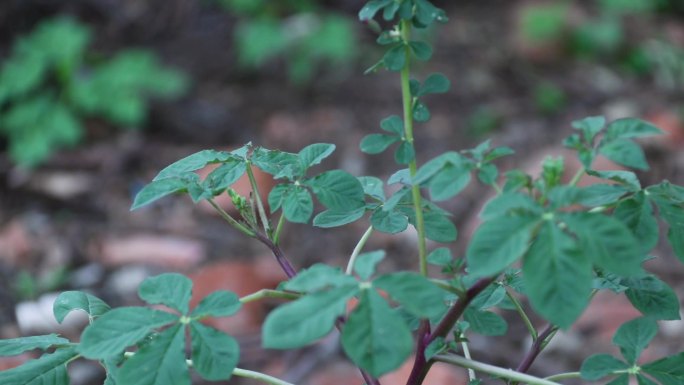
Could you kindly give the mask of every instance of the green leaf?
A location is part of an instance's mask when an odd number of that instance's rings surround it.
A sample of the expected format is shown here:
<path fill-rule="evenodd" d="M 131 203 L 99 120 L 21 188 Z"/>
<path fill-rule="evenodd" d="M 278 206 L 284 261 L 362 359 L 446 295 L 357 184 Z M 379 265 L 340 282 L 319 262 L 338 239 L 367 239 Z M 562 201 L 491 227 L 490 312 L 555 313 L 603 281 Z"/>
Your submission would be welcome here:
<path fill-rule="evenodd" d="M 414 103 L 413 110 L 413 116 L 415 121 L 420 122 L 426 122 L 431 118 L 431 114 L 428 108 L 422 101 L 419 100 Z"/>
<path fill-rule="evenodd" d="M 581 131 L 585 140 L 590 145 L 596 136 L 602 129 L 605 125 L 606 121 L 605 117 L 601 116 L 597 116 L 593 117 L 589 117 L 579 120 L 572 122 L 572 127 Z"/>
<path fill-rule="evenodd" d="M 364 153 L 373 154 L 377 154 L 381 153 L 387 149 L 391 145 L 396 142 L 401 140 L 401 138 L 397 136 L 393 135 L 381 134 L 369 134 L 363 138 L 360 144 L 360 148 Z"/>
<path fill-rule="evenodd" d="M 499 315 L 490 311 L 480 311 L 472 309 L 467 309 L 464 313 L 464 320 L 469 323 L 470 328 L 473 332 L 487 336 L 498 336 L 505 335 L 508 329 L 507 322 Z"/>
<path fill-rule="evenodd" d="M 657 334 L 658 328 L 656 321 L 650 318 L 642 317 L 623 323 L 616 332 L 612 340 L 613 344 L 619 347 L 624 358 L 631 364 L 635 364 L 641 354 L 655 336 Z"/>
<path fill-rule="evenodd" d="M 579 203 L 588 207 L 592 207 L 611 204 L 615 202 L 629 191 L 629 190 L 622 186 L 614 184 L 595 184 L 580 189 L 580 198 Z"/>
<path fill-rule="evenodd" d="M 187 182 L 183 179 L 174 177 L 155 181 L 147 185 L 139 191 L 134 200 L 131 210 L 132 211 L 149 204 L 165 196 L 186 190 L 187 186 Z"/>
<path fill-rule="evenodd" d="M 358 16 L 361 21 L 364 21 L 372 19 L 378 11 L 387 6 L 391 4 L 394 0 L 371 0 L 365 4 L 359 12 Z"/>
<path fill-rule="evenodd" d="M 617 163 L 625 166 L 642 170 L 648 170 L 649 168 L 643 151 L 640 146 L 633 141 L 628 139 L 616 139 L 609 142 L 602 144 L 599 149 L 599 153 L 609 159 Z"/>
<path fill-rule="evenodd" d="M 268 202 L 271 213 L 276 212 L 282 205 L 284 198 L 293 185 L 290 184 L 282 183 L 276 185 L 270 192 L 268 196 Z"/>
<path fill-rule="evenodd" d="M 67 291 L 61 293 L 54 302 L 53 307 L 54 316 L 58 323 L 62 323 L 67 314 L 74 310 L 83 310 L 92 318 L 99 317 L 111 309 L 105 302 L 93 295 L 79 291 Z"/>
<path fill-rule="evenodd" d="M 358 284 L 333 288 L 329 290 L 307 295 L 297 300 L 278 307 L 268 315 L 262 329 L 262 339 L 264 348 L 281 349 L 290 349 L 304 346 L 328 334 L 333 328 L 338 317 L 344 313 L 346 304 L 358 291 Z"/>
<path fill-rule="evenodd" d="M 394 46 L 387 51 L 383 58 L 383 62 L 386 68 L 391 71 L 399 71 L 403 69 L 406 64 L 406 48 L 403 43 Z"/>
<path fill-rule="evenodd" d="M 663 385 L 679 385 L 684 383 L 684 353 L 679 353 L 679 354 L 663 358 L 641 366 L 642 370 L 656 379 Z"/>
<path fill-rule="evenodd" d="M 192 292 L 192 281 L 187 277 L 178 273 L 166 273 L 154 277 L 150 277 L 144 280 L 140 285 L 138 291 L 139 297 L 151 305 L 162 304 L 179 311 L 182 314 L 186 314 L 189 309 L 189 303 Z"/>
<path fill-rule="evenodd" d="M 407 168 L 394 172 L 388 179 L 386 184 L 391 185 L 399 183 L 407 186 L 411 186 L 411 181 L 410 170 Z M 394 193 L 394 194 L 386 203 L 386 205 L 396 199 L 403 199 L 403 193 L 409 191 L 402 189 Z M 398 201 L 393 203 L 395 206 Z"/>
<path fill-rule="evenodd" d="M 381 208 L 376 209 L 370 217 L 370 221 L 374 229 L 386 233 L 394 234 L 406 230 L 408 223 L 408 218 L 400 212 L 394 210 L 390 211 L 386 211 Z"/>
<path fill-rule="evenodd" d="M 364 207 L 351 211 L 339 211 L 327 210 L 320 213 L 314 217 L 313 223 L 315 227 L 328 228 L 337 227 L 351 223 L 363 217 L 365 211 Z"/>
<path fill-rule="evenodd" d="M 659 238 L 659 230 L 657 221 L 653 214 L 653 209 L 650 201 L 646 200 L 644 194 L 641 192 L 633 195 L 630 199 L 622 200 L 614 210 L 614 216 L 628 227 L 639 242 L 639 248 L 642 254 L 646 254 L 656 246 Z"/>
<path fill-rule="evenodd" d="M 527 213 L 541 216 L 542 212 L 542 207 L 538 204 L 528 195 L 516 192 L 510 192 L 508 193 L 504 193 L 494 198 L 487 202 L 479 215 L 484 221 L 487 221 L 494 218 L 507 215 L 513 213 Z"/>
<path fill-rule="evenodd" d="M 82 335 L 79 351 L 84 357 L 92 359 L 105 359 L 122 353 L 124 349 L 136 343 L 144 338 L 154 329 L 178 321 L 179 317 L 166 312 L 140 307 L 124 307 L 111 310 L 100 317 L 92 324 L 85 329 Z"/>
<path fill-rule="evenodd" d="M 427 257 L 427 262 L 434 265 L 439 266 L 446 266 L 450 265 L 453 261 L 453 256 L 448 248 L 442 247 L 443 248 L 438 248 L 429 253 Z"/>
<path fill-rule="evenodd" d="M 221 291 L 215 291 L 204 297 L 194 310 L 191 312 L 192 317 L 197 317 L 202 318 L 211 316 L 212 317 L 221 317 L 233 315 L 240 309 L 242 305 L 237 295 L 233 292 L 220 290 Z"/>
<path fill-rule="evenodd" d="M 340 268 L 320 263 L 317 263 L 310 267 L 301 271 L 294 277 L 283 284 L 283 289 L 302 293 L 318 291 L 332 287 L 348 286 L 356 284 L 356 280 L 352 277 L 345 274 Z"/>
<path fill-rule="evenodd" d="M 632 138 L 659 135 L 663 133 L 660 129 L 651 124 L 641 120 L 632 118 L 626 118 L 624 119 L 619 119 L 614 121 L 609 124 L 606 130 L 606 138 L 609 140 L 620 138 Z"/>
<path fill-rule="evenodd" d="M 288 221 L 295 223 L 307 223 L 313 213 L 313 201 L 311 195 L 308 190 L 300 186 L 296 186 L 289 190 L 288 190 L 282 202 L 283 213 Z"/>
<path fill-rule="evenodd" d="M 619 183 L 627 188 L 631 191 L 636 191 L 641 190 L 641 185 L 637 177 L 633 172 L 627 171 L 606 171 L 588 170 L 587 173 L 592 176 L 598 177 L 598 178 L 611 180 Z"/>
<path fill-rule="evenodd" d="M 428 44 L 424 42 L 418 41 L 412 41 L 408 43 L 411 50 L 417 59 L 421 61 L 428 61 L 431 57 L 433 52 L 432 47 Z"/>
<path fill-rule="evenodd" d="M 641 374 L 637 374 L 636 376 L 638 385 L 658 385 L 658 384 Z M 625 381 L 624 384 L 627 385 L 628 381 Z"/>
<path fill-rule="evenodd" d="M 451 84 L 447 77 L 440 73 L 435 73 L 428 76 L 416 94 L 417 97 L 422 96 L 427 94 L 431 94 L 446 93 L 449 89 Z"/>
<path fill-rule="evenodd" d="M 588 304 L 591 292 L 593 279 L 591 263 L 588 256 L 579 251 L 573 238 L 561 230 L 552 222 L 546 221 L 540 229 L 537 237 L 524 258 L 523 265 L 523 279 L 531 304 L 537 312 L 552 323 L 563 328 L 569 327 L 579 316 Z"/>
<path fill-rule="evenodd" d="M 321 203 L 329 209 L 339 211 L 345 211 L 354 210 L 365 206 L 364 193 L 363 189 L 359 181 L 355 177 L 348 173 L 341 170 L 331 170 L 323 173 L 306 182 L 313 188 L 314 193 Z"/>
<path fill-rule="evenodd" d="M 652 199 L 656 204 L 659 210 L 659 216 L 669 225 L 668 234 L 668 240 L 679 260 L 684 262 L 684 210 L 681 203 L 676 202 L 671 199 L 665 199 L 661 196 L 651 194 L 647 196 Z"/>
<path fill-rule="evenodd" d="M 412 183 L 418 185 L 422 185 L 427 182 L 445 166 L 450 164 L 453 165 L 460 166 L 464 164 L 464 157 L 457 152 L 449 151 L 438 156 L 430 160 L 420 167 L 412 179 Z"/>
<path fill-rule="evenodd" d="M 71 361 L 78 355 L 75 348 L 59 349 L 51 354 L 45 354 L 37 359 L 29 361 L 20 366 L 4 371 L 0 372 L 0 382 L 4 385 L 69 385 L 69 379 L 66 366 Z"/>
<path fill-rule="evenodd" d="M 469 306 L 477 310 L 485 310 L 498 305 L 506 298 L 506 290 L 504 286 L 496 284 L 490 285 L 476 297 L 472 301 Z"/>
<path fill-rule="evenodd" d="M 332 154 L 336 147 L 334 144 L 320 143 L 315 143 L 317 144 L 312 144 L 302 149 L 298 154 L 299 161 L 301 166 L 302 170 L 306 170 L 311 167 L 320 163 L 326 158 Z"/>
<path fill-rule="evenodd" d="M 60 337 L 56 334 L 51 334 L 47 335 L 43 335 L 0 340 L 0 356 L 12 356 L 20 354 L 24 352 L 36 349 L 46 350 L 51 347 L 57 345 L 65 345 L 71 342 L 67 339 Z"/>
<path fill-rule="evenodd" d="M 562 215 L 562 219 L 567 225 L 570 231 L 576 234 L 579 239 L 581 251 L 593 261 L 598 266 L 618 275 L 625 276 L 634 276 L 642 273 L 641 264 L 644 256 L 640 251 L 640 245 L 631 232 L 623 223 L 616 219 L 602 214 L 586 213 L 572 213 Z"/>
<path fill-rule="evenodd" d="M 625 291 L 625 294 L 634 307 L 646 316 L 652 317 L 657 320 L 680 320 L 680 307 L 679 300 L 673 289 L 669 287 L 666 283 L 653 276 L 646 276 L 644 277 L 624 280 L 620 283 L 630 288 Z"/>
<path fill-rule="evenodd" d="M 483 183 L 489 185 L 495 184 L 498 176 L 498 170 L 496 166 L 492 164 L 485 164 L 479 168 L 477 176 L 479 180 Z"/>
<path fill-rule="evenodd" d="M 629 385 L 629 379 L 630 379 L 629 375 L 625 374 L 622 374 L 610 382 L 605 385 Z"/>
<path fill-rule="evenodd" d="M 209 150 L 203 150 L 178 160 L 160 171 L 153 181 L 156 181 L 172 177 L 177 177 L 189 172 L 195 171 L 204 168 L 207 164 L 226 161 L 232 158 L 232 154 L 223 151 Z"/>
<path fill-rule="evenodd" d="M 430 193 L 431 196 L 434 201 L 441 201 L 449 199 L 455 196 L 463 190 L 469 183 L 471 179 L 470 169 L 464 165 L 460 167 L 451 164 L 447 164 L 438 172 L 433 176 L 429 183 Z"/>
<path fill-rule="evenodd" d="M 617 371 L 626 369 L 630 366 L 616 358 L 607 354 L 595 354 L 585 359 L 580 369 L 581 378 L 586 380 L 595 381 L 612 374 Z"/>
<path fill-rule="evenodd" d="M 385 131 L 393 133 L 401 137 L 404 133 L 404 124 L 402 118 L 396 115 L 392 115 L 388 117 L 383 119 L 380 123 L 380 127 Z"/>
<path fill-rule="evenodd" d="M 539 219 L 531 216 L 502 216 L 485 222 L 475 231 L 466 253 L 469 273 L 474 276 L 481 277 L 492 275 L 500 272 L 523 255 L 527 249 L 532 235 L 532 231 Z"/>
<path fill-rule="evenodd" d="M 211 189 L 214 194 L 217 194 L 222 192 L 235 183 L 246 171 L 246 165 L 244 161 L 236 159 L 229 159 L 220 166 L 213 170 L 205 179 L 204 184 L 207 188 Z"/>
<path fill-rule="evenodd" d="M 198 322 L 190 322 L 190 328 L 192 343 L 192 356 L 193 366 L 203 379 L 212 381 L 227 380 L 231 377 L 233 371 L 237 365 L 240 354 L 240 348 L 238 343 L 233 337 Z"/>
<path fill-rule="evenodd" d="M 185 330 L 184 325 L 178 324 L 154 336 L 149 343 L 144 344 L 134 356 L 125 361 L 118 373 L 120 383 L 128 385 L 166 385 L 170 384 L 187 385 L 191 384 L 188 367 L 185 361 Z"/>
<path fill-rule="evenodd" d="M 413 348 L 413 339 L 410 330 L 402 318 L 396 311 L 392 310 L 383 298 L 373 290 L 368 289 L 361 291 L 359 304 L 349 317 L 342 332 L 342 345 L 346 353 L 356 365 L 369 372 L 372 376 L 377 377 L 398 368 L 409 356 Z"/>
<path fill-rule="evenodd" d="M 437 316 L 442 314 L 446 308 L 444 300 L 445 292 L 424 277 L 416 273 L 410 272 L 399 272 L 380 276 L 373 281 L 373 286 L 383 290 L 387 292 L 391 298 L 401 304 L 405 310 L 418 317 L 429 318 Z"/>
<path fill-rule="evenodd" d="M 395 161 L 400 164 L 407 164 L 415 159 L 415 150 L 412 144 L 407 141 L 402 141 L 395 151 L 394 156 Z"/>
<path fill-rule="evenodd" d="M 385 196 L 383 184 L 382 180 L 376 177 L 364 176 L 358 178 L 361 184 L 365 194 L 371 197 L 380 201 L 385 201 Z"/>
<path fill-rule="evenodd" d="M 445 215 L 436 211 L 428 211 L 423 213 L 424 224 L 425 228 L 425 234 L 428 239 L 438 242 L 446 243 L 455 241 L 457 237 L 457 229 L 453 222 Z M 416 226 L 415 225 L 415 221 L 411 222 Z"/>
<path fill-rule="evenodd" d="M 296 154 L 275 150 L 269 150 L 260 147 L 253 150 L 251 158 L 251 162 L 258 168 L 267 173 L 272 175 L 276 179 L 287 178 L 285 179 L 294 180 L 297 176 L 302 176 L 304 172 L 301 168 L 298 154 Z"/>
<path fill-rule="evenodd" d="M 386 254 L 384 250 L 378 250 L 370 252 L 364 253 L 358 255 L 353 267 L 355 273 L 363 280 L 368 280 L 375 272 L 376 265 L 383 260 Z"/>

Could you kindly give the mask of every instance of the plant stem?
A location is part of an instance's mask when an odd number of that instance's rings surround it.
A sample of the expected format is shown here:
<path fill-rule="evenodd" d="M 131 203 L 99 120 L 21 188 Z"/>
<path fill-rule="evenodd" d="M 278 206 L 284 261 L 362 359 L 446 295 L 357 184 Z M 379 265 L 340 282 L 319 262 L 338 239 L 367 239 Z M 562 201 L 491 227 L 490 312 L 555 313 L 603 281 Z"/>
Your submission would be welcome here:
<path fill-rule="evenodd" d="M 232 226 L 244 234 L 250 237 L 255 237 L 256 233 L 252 230 L 246 227 L 240 223 L 231 216 L 212 199 L 208 199 L 208 201 L 224 220 L 225 220 Z"/>
<path fill-rule="evenodd" d="M 451 364 L 489 374 L 494 376 L 503 378 L 532 385 L 560 385 L 559 383 L 546 379 L 536 377 L 515 371 L 511 369 L 506 369 L 499 367 L 467 359 L 463 357 L 454 355 L 436 355 L 434 360 Z"/>
<path fill-rule="evenodd" d="M 544 348 L 547 342 L 546 340 L 553 336 L 558 329 L 558 327 L 550 324 L 540 333 L 539 332 L 538 338 L 534 341 L 532 346 L 519 365 L 516 370 L 517 372 L 524 373 L 528 371 L 534 361 Z"/>
<path fill-rule="evenodd" d="M 286 257 L 282 249 L 277 245 L 269 238 L 264 234 L 260 232 L 256 232 L 255 237 L 270 249 L 273 254 L 288 278 L 292 278 L 297 275 L 297 272 L 290 262 Z"/>
<path fill-rule="evenodd" d="M 273 243 L 277 245 L 279 242 L 280 235 L 285 222 L 285 216 L 281 213 L 280 217 L 278 222 L 274 233 L 272 236 Z"/>
<path fill-rule="evenodd" d="M 277 385 L 296 385 L 276 378 L 262 373 L 244 369 L 235 368 L 232 375 L 245 378 L 254 379 L 268 384 Z"/>
<path fill-rule="evenodd" d="M 252 189 L 261 221 L 266 234 L 270 234 L 269 222 L 262 202 L 261 197 L 256 180 L 254 176 L 250 161 L 247 161 L 246 170 L 247 174 L 249 178 Z"/>
<path fill-rule="evenodd" d="M 447 281 L 440 279 L 432 278 L 431 277 L 430 282 L 444 290 L 458 295 L 462 295 L 463 293 L 462 291 L 456 288 L 451 285 Z"/>
<path fill-rule="evenodd" d="M 520 316 L 529 332 L 532 337 L 533 341 L 536 341 L 538 337 L 537 331 L 530 320 L 528 316 L 524 310 L 519 300 L 508 290 L 505 291 L 507 296 L 515 306 L 516 310 Z"/>
<path fill-rule="evenodd" d="M 363 235 L 355 247 L 351 255 L 345 273 L 350 276 L 353 272 L 353 268 L 356 260 L 361 251 L 372 233 L 373 228 L 374 227 L 370 226 Z"/>
<path fill-rule="evenodd" d="M 247 303 L 259 300 L 266 298 L 273 298 L 291 300 L 295 300 L 301 297 L 301 295 L 297 293 L 287 292 L 276 290 L 266 289 L 262 289 L 254 293 L 244 296 L 239 299 L 241 303 Z"/>
<path fill-rule="evenodd" d="M 400 32 L 405 45 L 406 63 L 400 74 L 401 78 L 402 101 L 403 107 L 405 141 L 413 148 L 415 154 L 413 131 L 413 98 L 410 91 L 410 64 L 411 54 L 407 43 L 410 41 L 411 27 L 411 22 L 403 19 L 400 23 Z M 418 233 L 419 270 L 422 275 L 427 276 L 427 252 L 424 219 L 422 209 L 422 201 L 420 189 L 419 185 L 412 185 L 412 195 L 415 212 L 416 220 L 415 226 Z M 417 173 L 417 163 L 415 158 L 409 162 L 409 172 L 412 177 Z"/>
<path fill-rule="evenodd" d="M 419 336 L 419 342 L 413 369 L 406 385 L 421 385 L 433 361 L 427 361 L 425 359 L 425 348 L 436 339 L 440 337 L 445 338 L 462 315 L 470 302 L 488 286 L 495 281 L 496 276 L 481 279 L 468 289 L 452 306 L 430 334 L 423 337 Z"/>
<path fill-rule="evenodd" d="M 461 344 L 463 351 L 464 358 L 469 359 L 467 360 L 472 360 L 467 342 L 466 343 L 465 339 L 461 342 Z M 476 380 L 476 374 L 474 369 L 470 368 L 467 369 L 468 373 L 469 381 L 473 381 Z M 461 338 L 465 337 L 465 334 L 461 334 Z"/>
<path fill-rule="evenodd" d="M 551 381 L 555 381 L 574 378 L 580 378 L 580 372 L 569 372 L 565 373 L 562 373 L 550 376 L 545 378 L 547 380 Z"/>
<path fill-rule="evenodd" d="M 583 165 L 576 173 L 573 177 L 569 183 L 569 185 L 574 186 L 577 184 L 586 171 L 586 169 Z"/>

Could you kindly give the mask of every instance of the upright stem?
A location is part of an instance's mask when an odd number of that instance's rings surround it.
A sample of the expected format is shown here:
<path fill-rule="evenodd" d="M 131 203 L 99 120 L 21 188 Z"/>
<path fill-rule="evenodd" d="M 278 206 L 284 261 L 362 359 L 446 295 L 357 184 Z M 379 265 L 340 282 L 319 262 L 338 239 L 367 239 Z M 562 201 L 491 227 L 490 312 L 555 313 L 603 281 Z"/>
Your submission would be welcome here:
<path fill-rule="evenodd" d="M 404 121 L 404 131 L 405 141 L 412 147 L 414 147 L 413 127 L 413 98 L 410 91 L 410 63 L 411 55 L 407 44 L 410 40 L 411 28 L 411 22 L 403 19 L 400 23 L 400 30 L 403 41 L 406 43 L 406 63 L 404 67 L 401 71 L 401 83 Z M 422 275 L 427 276 L 427 254 L 424 219 L 422 209 L 422 200 L 419 185 L 412 185 L 412 195 L 415 212 L 416 222 L 416 227 L 418 234 L 419 270 Z M 414 159 L 409 162 L 409 171 L 411 176 L 415 175 L 417 171 L 417 161 Z"/>
<path fill-rule="evenodd" d="M 270 235 L 270 231 L 269 222 L 262 202 L 261 197 L 256 180 L 254 176 L 253 171 L 250 163 L 248 160 L 246 170 L 252 189 L 254 196 L 254 200 L 256 201 L 257 207 L 259 214 L 265 233 Z"/>

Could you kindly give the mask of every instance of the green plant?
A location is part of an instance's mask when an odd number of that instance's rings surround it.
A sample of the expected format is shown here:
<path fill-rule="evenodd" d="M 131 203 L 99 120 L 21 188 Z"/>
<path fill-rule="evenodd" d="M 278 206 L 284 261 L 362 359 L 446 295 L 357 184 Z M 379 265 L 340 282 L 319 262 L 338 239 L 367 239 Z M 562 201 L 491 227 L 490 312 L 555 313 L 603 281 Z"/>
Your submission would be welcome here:
<path fill-rule="evenodd" d="M 29 35 L 19 38 L 14 44 L 12 54 L 0 69 L 0 133 L 8 138 L 10 156 L 16 162 L 25 166 L 33 166 L 45 161 L 56 149 L 77 144 L 83 136 L 82 117 L 102 117 L 115 125 L 131 127 L 137 126 L 145 120 L 148 97 L 171 97 L 179 95 L 186 87 L 186 81 L 180 73 L 162 68 L 152 54 L 146 51 L 125 51 L 108 60 L 89 60 L 88 45 L 92 37 L 89 29 L 73 20 L 64 17 L 44 21 Z"/>
<path fill-rule="evenodd" d="M 333 144 L 315 143 L 294 154 L 248 144 L 232 152 L 203 150 L 167 166 L 136 196 L 132 209 L 140 208 L 170 194 L 186 193 L 195 201 L 207 200 L 233 228 L 267 246 L 287 277 L 277 290 L 262 290 L 241 298 L 227 291 L 210 294 L 193 310 L 188 307 L 192 282 L 177 273 L 148 278 L 139 288 L 139 297 L 151 305 L 164 304 L 169 311 L 137 307 L 111 309 L 97 298 L 81 292 L 64 292 L 54 306 L 58 321 L 70 310 L 83 309 L 93 320 L 77 343 L 52 335 L 0 341 L 0 354 L 10 355 L 33 349 L 55 350 L 17 368 L 0 373 L 0 383 L 12 385 L 62 385 L 68 382 L 65 366 L 79 356 L 100 361 L 107 370 L 107 385 L 189 384 L 189 367 L 210 381 L 245 376 L 280 385 L 288 383 L 266 375 L 236 368 L 240 349 L 233 338 L 201 324 L 202 318 L 234 315 L 243 303 L 271 297 L 289 301 L 269 313 L 262 330 L 264 347 L 289 350 L 310 344 L 338 328 L 343 349 L 369 385 L 380 385 L 379 376 L 395 369 L 416 351 L 407 385 L 420 385 L 434 362 L 444 362 L 470 369 L 471 384 L 479 383 L 476 375 L 487 374 L 512 384 L 558 385 L 563 379 L 617 377 L 611 384 L 624 384 L 631 375 L 643 384 L 675 385 L 684 382 L 684 352 L 639 366 L 637 359 L 657 331 L 656 320 L 679 319 L 679 302 L 672 288 L 642 267 L 659 240 L 658 217 L 669 225 L 668 239 L 679 259 L 684 260 L 684 188 L 665 181 L 644 188 L 634 172 L 622 170 L 600 171 L 591 167 L 599 154 L 622 165 L 644 171 L 649 167 L 636 139 L 661 133 L 657 127 L 633 118 L 609 122 L 598 116 L 573 122 L 576 131 L 563 144 L 576 152 L 582 167 L 565 183 L 563 158 L 548 158 L 543 162 L 541 175 L 533 177 L 520 170 L 508 171 L 501 182 L 495 161 L 514 152 L 486 141 L 472 149 L 446 152 L 418 166 L 414 145 L 414 122 L 429 118 L 422 96 L 448 91 L 450 83 L 442 74 L 431 74 L 422 81 L 411 79 L 411 60 L 427 60 L 433 51 L 429 45 L 412 39 L 411 30 L 446 21 L 445 13 L 426 0 L 371 0 L 360 11 L 362 21 L 380 15 L 394 25 L 377 39 L 388 50 L 374 68 L 399 72 L 404 117 L 393 115 L 381 121 L 382 133 L 369 134 L 360 144 L 365 153 L 380 153 L 395 145 L 394 156 L 401 168 L 386 181 L 370 176 L 355 177 L 339 169 L 312 175 L 308 171 L 335 151 Z M 643 317 L 623 324 L 613 339 L 625 360 L 602 355 L 587 358 L 579 371 L 540 378 L 525 373 L 560 328 L 570 328 L 600 289 L 623 293 Z M 278 242 L 285 223 L 310 223 L 312 216 L 315 227 L 337 227 L 368 217 L 369 225 L 352 252 L 346 267 L 317 264 L 298 270 Z M 469 334 L 506 335 L 507 323 L 493 308 L 512 309 L 521 317 L 534 341 L 514 371 L 474 360 L 467 349 Z M 436 204 L 456 196 L 474 179 L 496 191 L 480 213 L 481 224 L 470 240 L 464 257 L 455 258 L 445 246 L 428 251 L 426 239 L 448 244 L 458 236 L 448 212 Z M 417 230 L 417 270 L 377 274 L 376 267 L 386 255 L 384 250 L 363 251 L 373 232 L 399 233 L 411 225 Z M 268 214 L 252 173 L 252 165 L 268 173 L 281 182 L 268 195 Z M 237 195 L 229 186 L 246 173 L 256 193 L 247 198 Z M 214 202 L 214 196 L 229 193 L 242 218 L 233 217 Z M 538 331 L 527 316 L 530 309 L 550 322 Z M 585 174 L 605 181 L 586 187 L 576 186 Z M 219 165 L 203 180 L 194 172 L 211 163 Z M 444 278 L 429 277 L 428 263 L 440 267 Z M 186 332 L 189 328 L 192 351 L 189 358 L 184 354 Z M 314 196 L 326 209 L 314 216 Z M 397 187 L 386 195 L 385 183 Z M 348 310 L 352 298 L 358 302 Z"/>
<path fill-rule="evenodd" d="M 330 12 L 326 13 L 321 12 L 316 1 L 281 1 L 275 2 L 263 0 L 246 1 L 242 0 L 219 0 L 220 5 L 240 17 L 239 22 L 235 30 L 235 44 L 237 49 L 239 64 L 245 69 L 257 69 L 277 59 L 285 60 L 289 79 L 295 83 L 301 84 L 310 81 L 316 70 L 324 65 L 338 67 L 352 60 L 357 54 L 357 41 L 352 22 L 346 17 L 340 14 Z"/>

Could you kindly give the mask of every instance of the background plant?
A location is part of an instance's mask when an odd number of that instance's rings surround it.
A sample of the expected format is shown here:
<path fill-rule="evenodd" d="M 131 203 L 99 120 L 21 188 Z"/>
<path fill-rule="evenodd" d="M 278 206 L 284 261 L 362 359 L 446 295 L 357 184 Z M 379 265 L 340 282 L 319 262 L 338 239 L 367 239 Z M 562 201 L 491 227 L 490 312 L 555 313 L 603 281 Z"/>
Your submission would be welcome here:
<path fill-rule="evenodd" d="M 0 72 L 0 132 L 8 139 L 10 156 L 16 163 L 26 166 L 34 166 L 44 161 L 57 149 L 79 143 L 84 136 L 83 119 L 93 117 L 102 118 L 117 126 L 136 128 L 146 119 L 149 97 L 160 97 L 167 98 L 179 96 L 187 88 L 187 81 L 181 73 L 162 67 L 151 52 L 140 50 L 123 51 L 109 59 L 103 59 L 86 50 L 92 39 L 92 30 L 72 19 L 57 18 L 41 22 L 34 31 L 18 39 L 14 44 L 11 56 L 5 61 Z"/>
<path fill-rule="evenodd" d="M 609 377 L 613 384 L 625 384 L 631 376 L 644 383 L 681 384 L 682 353 L 639 365 L 637 360 L 657 331 L 657 320 L 679 319 L 679 302 L 672 288 L 642 267 L 659 240 L 658 218 L 668 226 L 667 238 L 679 260 L 684 258 L 682 239 L 684 188 L 665 181 L 644 187 L 632 170 L 594 170 L 594 162 L 600 155 L 626 167 L 643 171 L 649 168 L 637 139 L 661 133 L 658 128 L 637 119 L 608 120 L 594 116 L 573 122 L 576 131 L 563 144 L 576 152 L 582 167 L 567 179 L 563 158 L 546 158 L 539 176 L 513 169 L 501 176 L 495 161 L 514 152 L 486 141 L 473 148 L 447 152 L 419 165 L 414 146 L 414 124 L 431 118 L 424 95 L 447 92 L 451 84 L 439 73 L 412 80 L 410 68 L 413 60 L 428 60 L 432 52 L 430 45 L 412 38 L 412 30 L 447 20 L 445 13 L 426 0 L 373 0 L 360 11 L 361 20 L 382 16 L 391 26 L 377 38 L 387 52 L 370 70 L 398 71 L 402 93 L 402 116 L 392 115 L 380 121 L 381 132 L 368 135 L 361 141 L 361 151 L 378 154 L 391 148 L 399 169 L 386 181 L 370 176 L 356 177 L 340 169 L 313 174 L 313 169 L 336 149 L 331 143 L 311 144 L 295 154 L 248 144 L 232 152 L 209 150 L 197 152 L 166 167 L 137 194 L 132 209 L 140 208 L 170 194 L 187 193 L 195 203 L 207 199 L 233 228 L 269 247 L 288 279 L 276 290 L 262 290 L 241 298 L 227 292 L 211 293 L 196 309 L 189 309 L 190 281 L 177 273 L 148 278 L 139 288 L 139 298 L 152 305 L 164 304 L 170 311 L 135 307 L 110 310 L 102 301 L 83 293 L 67 292 L 54 305 L 58 320 L 71 309 L 86 309 L 93 321 L 77 344 L 53 335 L 3 341 L 1 353 L 8 355 L 34 349 L 56 349 L 20 367 L 0 373 L 0 381 L 11 384 L 66 384 L 66 364 L 81 356 L 100 361 L 107 370 L 109 384 L 189 383 L 189 366 L 206 379 L 226 379 L 233 375 L 253 377 L 275 385 L 287 382 L 234 367 L 240 350 L 231 337 L 197 323 L 206 317 L 232 316 L 241 304 L 268 297 L 290 301 L 271 312 L 261 330 L 265 347 L 287 349 L 305 346 L 339 328 L 343 349 L 368 384 L 379 384 L 378 376 L 395 369 L 415 351 L 414 366 L 406 384 L 420 385 L 434 362 L 444 362 L 471 369 L 471 383 L 479 383 L 482 373 L 511 383 L 554 384 L 571 377 L 592 380 Z M 613 339 L 623 358 L 603 355 L 589 357 L 577 372 L 561 373 L 544 379 L 525 374 L 558 330 L 570 327 L 600 289 L 623 293 L 643 316 L 622 325 Z M 316 264 L 299 270 L 280 246 L 281 229 L 289 222 L 310 223 L 312 216 L 315 227 L 338 227 L 367 217 L 369 225 L 343 267 Z M 506 335 L 508 326 L 499 311 L 516 311 L 534 340 L 514 371 L 474 360 L 467 347 L 469 334 Z M 446 211 L 436 204 L 456 197 L 471 182 L 490 186 L 496 195 L 481 210 L 481 224 L 471 238 L 464 256 L 453 256 L 448 248 L 428 245 L 426 238 L 443 244 L 456 240 L 457 230 Z M 375 271 L 387 253 L 383 250 L 363 250 L 375 231 L 398 234 L 412 225 L 417 231 L 416 270 L 382 273 Z M 280 182 L 268 195 L 269 212 L 260 197 L 251 167 L 262 169 Z M 246 173 L 255 194 L 241 197 L 229 187 Z M 241 217 L 231 216 L 213 201 L 216 195 L 229 194 Z M 539 330 L 530 321 L 530 309 L 550 322 Z M 604 181 L 584 188 L 577 185 L 583 175 L 591 175 Z M 188 359 L 183 351 L 186 329 L 191 330 L 192 353 Z M 195 172 L 210 164 L 219 165 L 203 179 Z M 429 276 L 428 263 L 442 270 L 440 279 Z M 314 197 L 326 209 L 314 216 Z"/>

